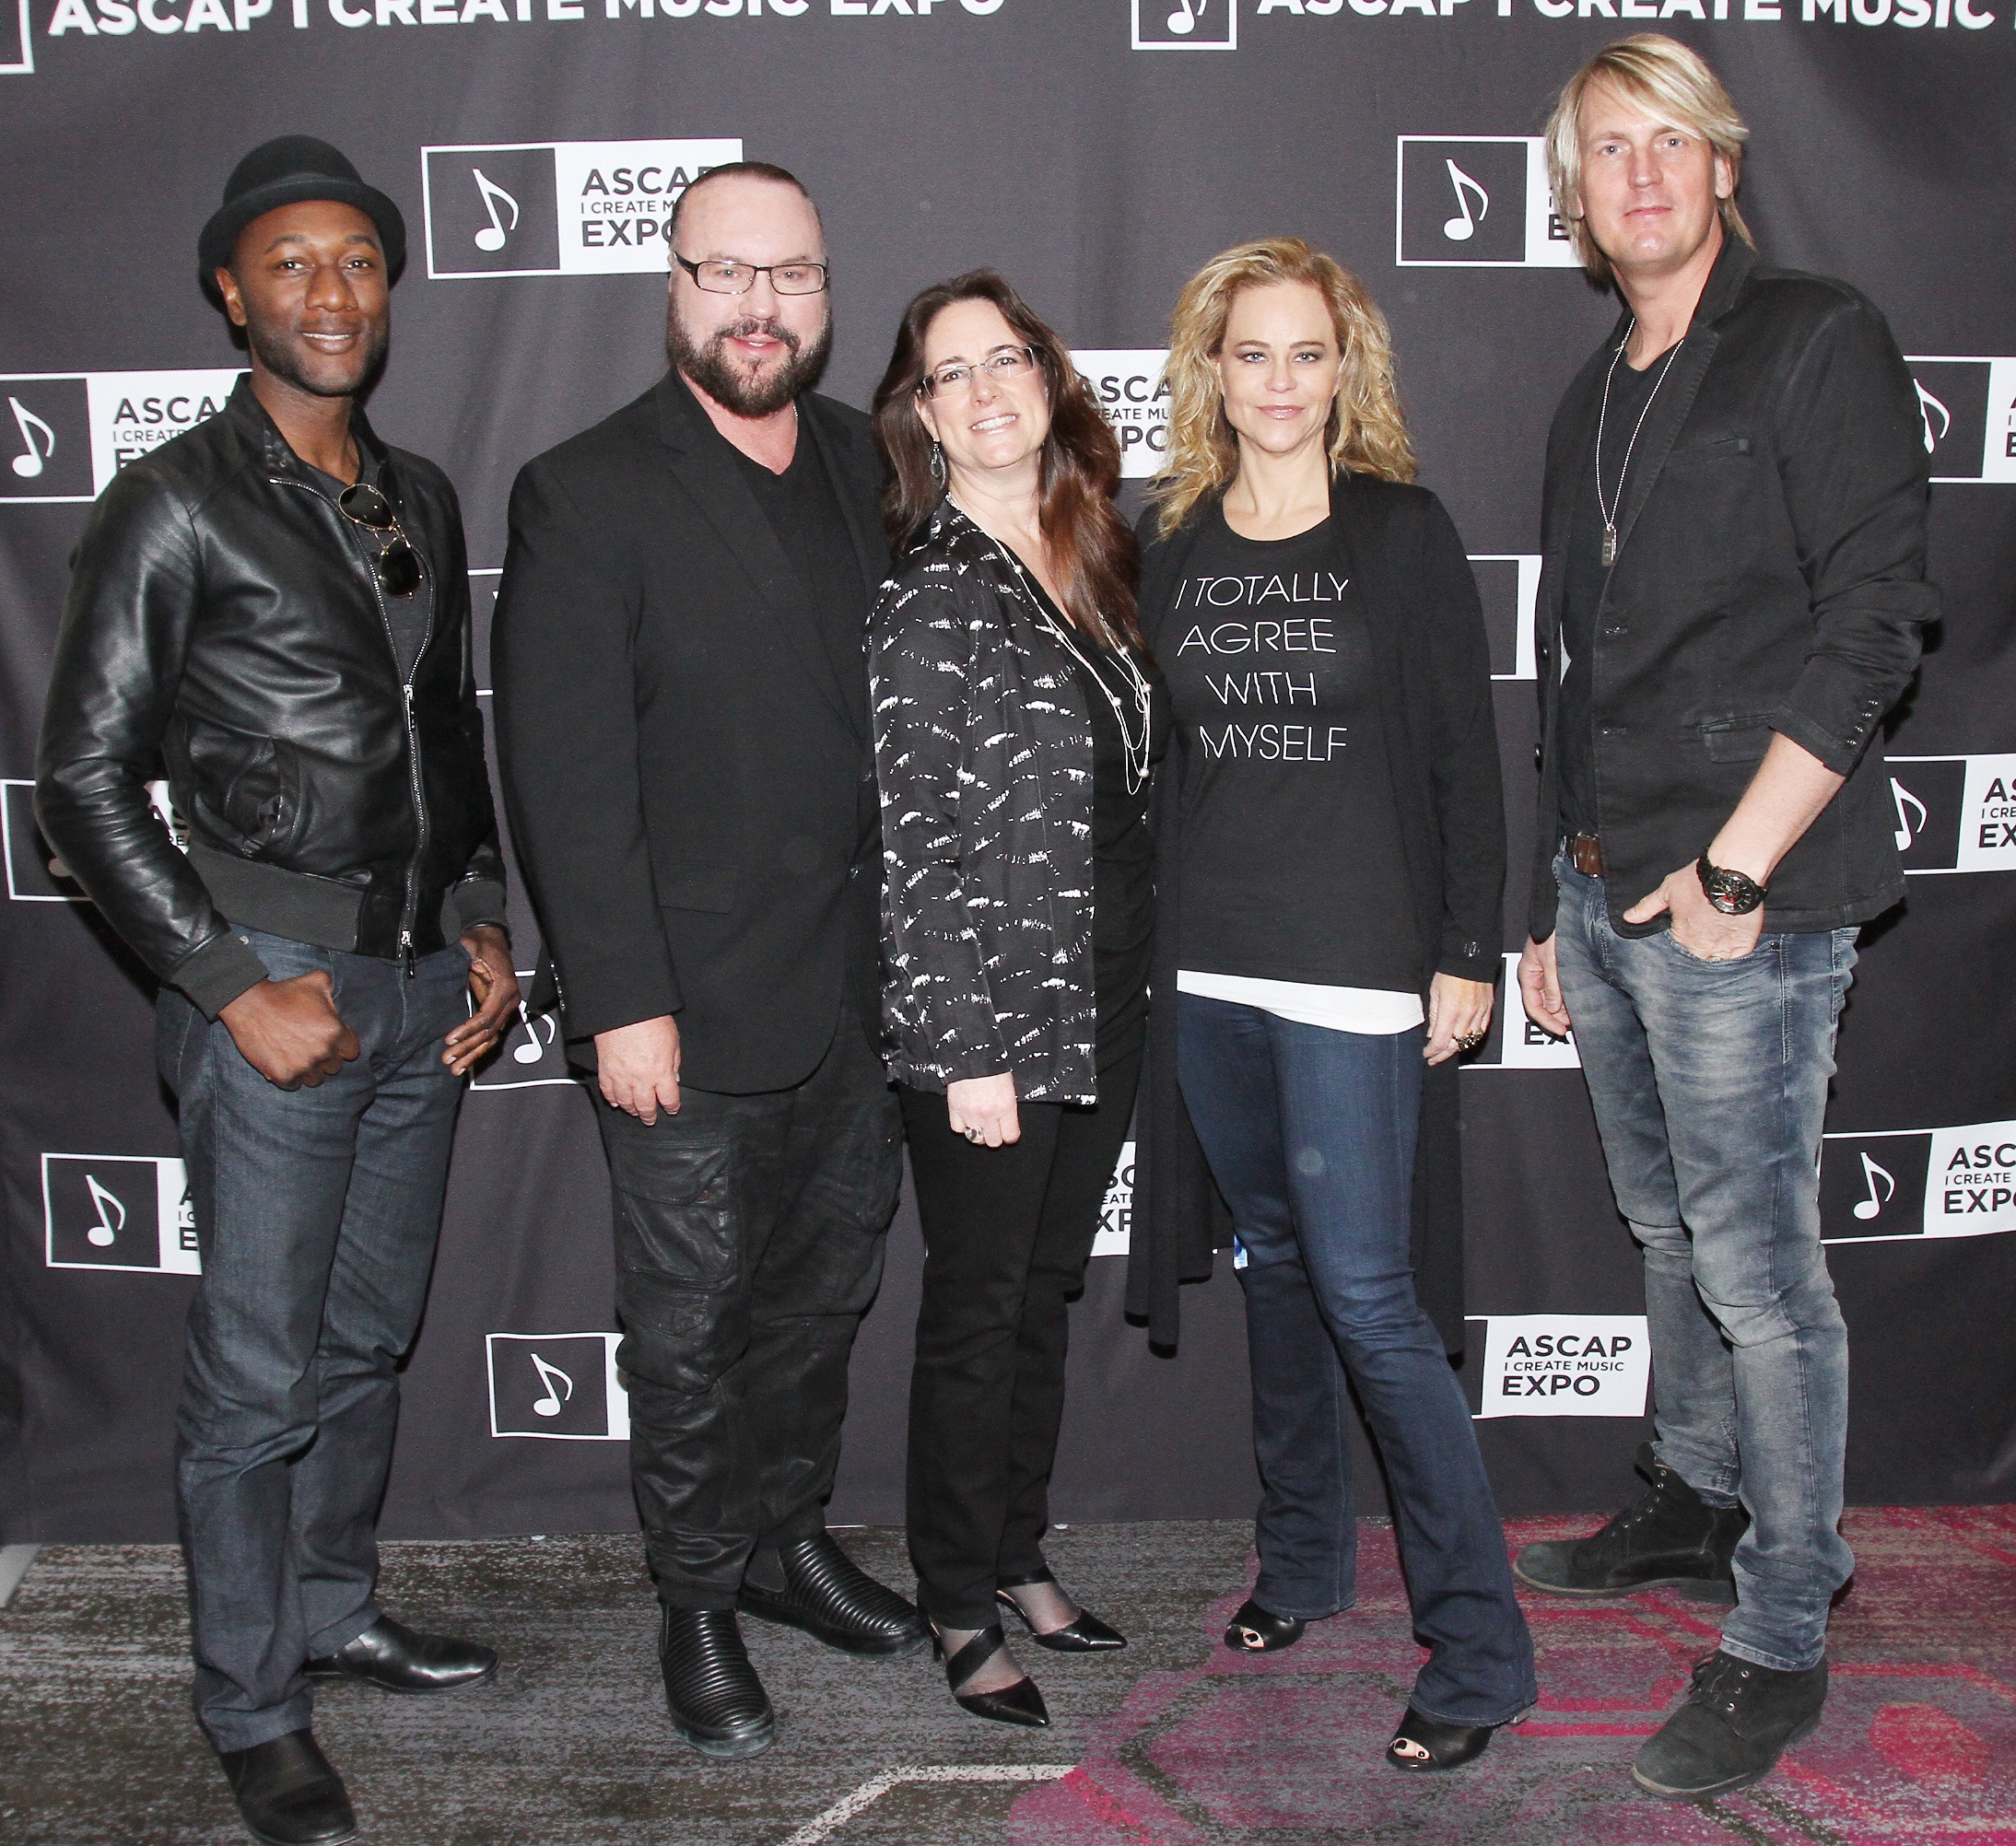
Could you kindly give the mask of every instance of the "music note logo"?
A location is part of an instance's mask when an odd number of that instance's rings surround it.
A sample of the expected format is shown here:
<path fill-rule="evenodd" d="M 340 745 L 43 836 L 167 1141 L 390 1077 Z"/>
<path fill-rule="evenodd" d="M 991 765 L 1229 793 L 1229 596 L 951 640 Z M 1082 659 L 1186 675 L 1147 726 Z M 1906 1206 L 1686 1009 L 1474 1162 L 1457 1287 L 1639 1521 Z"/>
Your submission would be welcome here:
<path fill-rule="evenodd" d="M 487 178 L 480 169 L 472 167 L 471 171 L 476 182 L 490 224 L 475 232 L 473 240 L 477 249 L 487 253 L 493 253 L 502 250 L 510 232 L 517 230 L 521 216 L 519 203 L 511 194 Z M 509 209 L 511 222 L 508 228 L 499 222 L 498 207 L 500 204 Z"/>
<path fill-rule="evenodd" d="M 1893 777 L 1891 785 L 1897 819 L 1895 844 L 1900 853 L 1909 851 L 1916 835 L 1922 831 L 1928 818 L 1927 806 Z M 1915 827 L 1905 811 L 1907 805 L 1916 812 L 1916 824 Z"/>
<path fill-rule="evenodd" d="M 1895 1197 L 1897 1186 L 1895 1177 L 1864 1152 L 1859 1155 L 1869 1196 L 1853 1205 L 1853 1215 L 1858 1220 L 1866 1221 L 1872 1221 L 1880 1215 L 1884 1206 Z M 1879 1180 L 1885 1189 L 1880 1201 L 1877 1196 Z"/>
<path fill-rule="evenodd" d="M 100 1185 L 94 1175 L 87 1172 L 85 1175 L 89 1197 L 96 1209 L 98 1221 L 86 1232 L 88 1243 L 98 1248 L 110 1248 L 127 1223 L 127 1209 L 118 1197 Z"/>
<path fill-rule="evenodd" d="M 1170 14 L 1166 22 L 1166 30 L 1179 36 L 1186 36 L 1192 32 L 1208 4 L 1208 0 L 1178 0 L 1178 10 Z"/>
<path fill-rule="evenodd" d="M 549 1012 L 535 1017 L 530 1014 L 524 1001 L 520 999 L 520 1010 L 527 1038 L 513 1049 L 512 1059 L 522 1066 L 537 1064 L 557 1040 L 557 1025 L 556 1016 Z M 546 1034 L 543 1043 L 540 1036 L 540 1024 L 545 1025 Z"/>
<path fill-rule="evenodd" d="M 1445 164 L 1458 206 L 1458 214 L 1445 221 L 1442 228 L 1443 235 L 1450 240 L 1461 242 L 1471 239 L 1479 224 L 1489 215 L 1490 198 L 1484 187 L 1459 166 L 1452 158 L 1445 158 Z M 1467 194 L 1475 196 L 1477 208 L 1473 218 Z"/>
<path fill-rule="evenodd" d="M 543 1418 L 553 1418 L 558 1415 L 564 1402 L 570 1400 L 574 1391 L 574 1382 L 570 1375 L 563 1370 L 547 1362 L 534 1351 L 529 1354 L 545 1389 L 545 1395 L 535 1399 L 532 1407 L 535 1414 Z"/>
<path fill-rule="evenodd" d="M 49 424 L 10 395 L 7 400 L 26 450 L 12 459 L 12 472 L 22 479 L 33 479 L 42 475 L 47 461 L 55 454 L 55 432 Z M 43 443 L 38 444 L 35 434 L 41 432 Z"/>
<path fill-rule="evenodd" d="M 1922 383 L 1914 380 L 1921 414 L 1922 436 L 1924 447 L 1928 455 L 1934 453 L 1940 441 L 1943 440 L 1952 428 L 1952 414 L 1945 403 L 1926 390 Z M 1936 436 L 1932 427 L 1932 418 L 1936 413 L 1940 425 Z"/>

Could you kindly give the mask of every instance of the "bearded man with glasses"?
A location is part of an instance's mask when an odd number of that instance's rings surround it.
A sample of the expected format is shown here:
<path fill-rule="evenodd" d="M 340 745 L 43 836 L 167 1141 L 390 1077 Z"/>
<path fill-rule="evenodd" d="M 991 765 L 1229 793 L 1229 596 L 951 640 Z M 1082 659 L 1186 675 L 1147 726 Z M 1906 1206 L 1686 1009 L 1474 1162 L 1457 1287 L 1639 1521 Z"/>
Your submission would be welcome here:
<path fill-rule="evenodd" d="M 189 1313 L 187 1368 L 178 1423 L 178 1505 L 190 1579 L 197 1713 L 254 1838 L 281 1846 L 329 1846 L 356 1833 L 348 1798 L 310 1730 L 311 1678 L 352 1677 L 398 1694 L 441 1692 L 490 1677 L 498 1662 L 489 1647 L 407 1630 L 377 1608 L 375 1526 L 397 1418 L 397 1365 L 416 1335 L 430 1272 L 463 1078 L 517 1013 L 504 888 L 470 653 L 467 578 L 458 500 L 437 466 L 379 441 L 358 403 L 381 369 L 405 232 L 399 208 L 327 143 L 289 135 L 256 148 L 235 169 L 198 244 L 203 275 L 248 344 L 251 364 L 222 412 L 118 474 L 86 526 L 56 651 L 38 764 L 37 811 L 48 842 L 157 980 L 159 1071 L 175 1093 L 204 1274 Z M 187 852 L 150 805 L 148 782 L 162 759 Z"/>
<path fill-rule="evenodd" d="M 864 416 L 813 392 L 831 334 L 826 249 L 817 211 L 795 177 L 762 163 L 717 168 L 684 192 L 670 225 L 669 373 L 634 403 L 526 465 L 517 480 L 493 648 L 505 794 L 576 1063 L 594 1069 L 615 1205 L 616 1300 L 629 1399 L 633 1481 L 662 1610 L 661 1661 L 674 1732 L 710 1757 L 748 1757 L 770 1745 L 776 1720 L 738 1630 L 737 1610 L 794 1626 L 856 1655 L 904 1653 L 925 1639 L 916 1609 L 857 1569 L 826 1530 L 854 1336 L 876 1291 L 901 1174 L 898 1115 L 878 1051 L 880 844 L 864 647 L 867 613 L 888 563 L 876 505 L 882 476 Z"/>

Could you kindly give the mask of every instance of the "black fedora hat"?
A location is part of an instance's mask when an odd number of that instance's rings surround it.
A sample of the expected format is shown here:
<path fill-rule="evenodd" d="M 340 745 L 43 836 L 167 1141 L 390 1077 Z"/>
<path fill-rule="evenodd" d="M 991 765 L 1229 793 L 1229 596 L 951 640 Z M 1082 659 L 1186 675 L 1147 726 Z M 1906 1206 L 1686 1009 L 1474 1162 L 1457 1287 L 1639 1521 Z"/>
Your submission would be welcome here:
<path fill-rule="evenodd" d="M 284 205 L 312 201 L 330 201 L 351 205 L 369 216 L 378 230 L 390 275 L 396 276 L 405 259 L 405 224 L 398 206 L 388 195 L 365 183 L 354 164 L 332 145 L 311 136 L 287 135 L 270 140 L 242 158 L 225 184 L 223 203 L 204 227 L 199 239 L 199 265 L 206 284 L 217 268 L 228 266 L 238 235 L 257 216 Z"/>

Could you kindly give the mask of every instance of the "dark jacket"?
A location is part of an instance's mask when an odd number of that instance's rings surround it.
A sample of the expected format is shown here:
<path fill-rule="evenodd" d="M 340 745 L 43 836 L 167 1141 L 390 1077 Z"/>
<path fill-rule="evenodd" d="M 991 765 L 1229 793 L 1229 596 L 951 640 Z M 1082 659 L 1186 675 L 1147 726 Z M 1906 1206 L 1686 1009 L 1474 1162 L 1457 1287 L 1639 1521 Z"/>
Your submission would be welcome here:
<path fill-rule="evenodd" d="M 405 695 L 378 578 L 321 481 L 292 451 L 243 379 L 219 414 L 120 473 L 98 501 L 78 547 L 48 697 L 38 765 L 37 810 L 46 837 L 116 929 L 153 970 L 212 1016 L 266 973 L 229 924 L 377 957 L 428 952 L 472 923 L 502 918 L 503 882 L 470 654 L 467 570 L 459 508 L 448 478 L 428 461 L 381 445 L 359 411 L 352 426 L 423 565 L 431 590 L 432 622 Z M 164 757 L 173 801 L 190 829 L 187 858 L 150 810 L 146 784 Z"/>
<path fill-rule="evenodd" d="M 1354 579 L 1373 644 L 1382 727 L 1407 870 L 1407 889 L 1393 897 L 1413 927 L 1424 998 L 1436 972 L 1494 983 L 1502 966 L 1505 847 L 1503 803 L 1485 629 L 1463 543 L 1437 498 L 1426 489 L 1347 473 L 1334 481 L 1330 501 L 1341 573 Z M 1178 1283 L 1209 1277 L 1213 1250 L 1229 1241 L 1230 1223 L 1207 1171 L 1178 1084 L 1175 1016 L 1180 910 L 1181 731 L 1155 793 L 1158 913 L 1143 1121 L 1139 1127 L 1127 1312 L 1147 1320 L 1152 1341 L 1173 1345 L 1178 1327 Z M 1456 1059 L 1426 1070 L 1415 1173 L 1413 1251 L 1419 1295 L 1450 1351 L 1462 1348 L 1462 1221 Z M 1156 539 L 1152 516 L 1143 522 L 1142 620 L 1152 649 L 1203 523 L 1201 508 L 1173 535 Z"/>
<path fill-rule="evenodd" d="M 1619 550 L 1595 624 L 1591 699 L 1595 798 L 1612 924 L 1623 936 L 1646 936 L 1670 926 L 1670 916 L 1633 926 L 1621 914 L 1705 849 L 1743 795 L 1774 733 L 1783 733 L 1848 780 L 1770 878 L 1766 930 L 1816 930 L 1867 921 L 1904 894 L 1885 773 L 1869 743 L 1916 670 L 1922 625 L 1938 613 L 1938 591 L 1924 580 L 1928 465 L 1914 385 L 1881 314 L 1853 287 L 1826 278 L 1762 267 L 1752 250 L 1731 240 L 1719 254 L 1682 347 L 1642 426 L 1618 526 Z M 1565 550 L 1579 497 L 1593 494 L 1590 462 L 1605 371 L 1630 322 L 1626 315 L 1569 387 L 1551 427 L 1546 471 L 1538 650 L 1542 751 L 1530 930 L 1536 941 L 1553 934 L 1557 897 L 1551 862 L 1560 836 L 1556 739 Z"/>
<path fill-rule="evenodd" d="M 669 1013 L 681 1023 L 684 1080 L 704 1090 L 749 1093 L 791 1087 L 814 1070 L 830 1043 L 849 976 L 864 1022 L 877 1017 L 876 831 L 864 677 L 843 685 L 801 575 L 776 537 L 738 462 L 675 372 L 635 402 L 522 468 L 510 498 L 510 539 L 492 642 L 500 765 L 513 838 L 557 974 L 570 1039 Z M 814 441 L 845 513 L 867 602 L 887 567 L 876 506 L 882 473 L 863 415 L 810 393 L 800 399 L 801 438 Z"/>
<path fill-rule="evenodd" d="M 1093 734 L 1077 673 L 1014 559 L 946 499 L 885 588 L 871 624 L 871 683 L 884 835 L 883 941 L 887 964 L 884 1011 L 894 1077 L 919 1089 L 943 1092 L 950 1081 L 1012 1071 L 1021 1100 L 1090 1103 L 1096 1101 L 1093 945 Z"/>

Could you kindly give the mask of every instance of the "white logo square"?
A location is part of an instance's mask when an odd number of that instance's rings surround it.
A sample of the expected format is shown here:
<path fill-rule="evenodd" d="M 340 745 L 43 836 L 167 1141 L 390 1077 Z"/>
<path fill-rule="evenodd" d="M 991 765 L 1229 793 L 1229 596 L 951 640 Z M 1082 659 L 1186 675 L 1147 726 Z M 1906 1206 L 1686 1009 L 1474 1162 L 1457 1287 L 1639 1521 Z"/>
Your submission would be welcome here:
<path fill-rule="evenodd" d="M 1649 1341 L 1646 1316 L 1557 1314 L 1487 1317 L 1479 1417 L 1642 1417 L 1649 1384 Z"/>
<path fill-rule="evenodd" d="M 1153 50 L 1233 51 L 1237 47 L 1237 0 L 1132 0 L 1132 48 L 1138 51 Z"/>
<path fill-rule="evenodd" d="M 49 1267 L 196 1275 L 202 1270 L 183 1161 L 175 1158 L 44 1153 L 42 1159 L 46 1261 Z"/>

